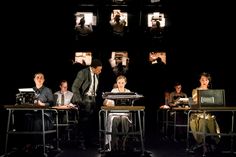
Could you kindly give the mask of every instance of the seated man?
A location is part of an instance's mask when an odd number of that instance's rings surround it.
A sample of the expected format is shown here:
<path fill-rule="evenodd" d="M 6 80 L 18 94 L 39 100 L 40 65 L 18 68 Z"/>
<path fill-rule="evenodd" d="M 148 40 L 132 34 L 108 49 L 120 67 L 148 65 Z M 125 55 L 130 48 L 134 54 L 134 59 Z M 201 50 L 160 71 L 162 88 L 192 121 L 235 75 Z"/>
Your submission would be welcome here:
<path fill-rule="evenodd" d="M 65 109 L 74 108 L 75 110 L 75 105 L 71 103 L 72 97 L 73 97 L 73 93 L 72 92 L 68 90 L 68 82 L 66 80 L 62 80 L 60 83 L 60 90 L 59 90 L 54 93 L 55 101 L 55 107 L 63 109 L 64 107 Z M 66 113 L 64 112 L 60 112 L 61 115 L 58 116 L 63 119 L 59 119 L 59 122 L 62 123 L 66 123 L 67 119 L 66 121 L 67 116 L 66 118 Z"/>
<path fill-rule="evenodd" d="M 121 131 L 123 134 L 121 141 L 122 139 L 122 150 L 125 150 L 125 144 L 127 136 L 128 130 L 129 132 L 129 127 L 132 122 L 130 119 L 130 113 L 126 112 L 122 113 L 121 112 L 117 113 L 109 113 L 108 118 L 106 129 L 108 132 L 112 132 L 112 135 L 106 135 L 106 139 L 105 143 L 111 150 L 110 145 L 111 143 L 112 149 L 116 150 L 119 149 L 118 141 L 120 140 L 119 137 L 118 135 L 117 137 L 117 133 Z M 125 86 L 127 82 L 126 77 L 122 75 L 121 75 L 117 77 L 116 82 L 117 80 L 116 86 L 118 87 L 113 88 L 111 92 L 116 92 L 114 93 L 123 92 L 130 92 L 130 90 L 126 89 Z M 112 100 L 106 99 L 104 101 L 104 105 L 107 106 L 114 106 L 115 104 L 116 103 Z M 124 101 L 119 101 L 119 104 L 127 103 L 125 99 Z"/>
<path fill-rule="evenodd" d="M 170 93 L 169 100 L 169 105 L 173 107 L 175 106 L 179 106 L 181 107 L 186 105 L 188 105 L 183 102 L 179 101 L 179 98 L 187 98 L 187 94 L 182 91 L 182 84 L 178 82 L 176 82 L 174 86 L 175 91 L 174 89 L 174 91 Z"/>

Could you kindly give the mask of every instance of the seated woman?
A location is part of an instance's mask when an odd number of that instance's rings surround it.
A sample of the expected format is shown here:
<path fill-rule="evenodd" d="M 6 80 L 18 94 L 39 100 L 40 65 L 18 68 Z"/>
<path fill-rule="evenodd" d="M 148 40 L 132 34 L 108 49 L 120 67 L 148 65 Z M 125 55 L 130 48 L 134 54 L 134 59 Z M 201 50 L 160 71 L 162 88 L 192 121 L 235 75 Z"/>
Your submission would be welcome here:
<path fill-rule="evenodd" d="M 118 140 L 119 142 L 119 136 L 117 136 L 117 133 L 121 131 L 123 134 L 121 141 L 122 139 L 122 147 L 123 151 L 125 148 L 125 144 L 127 136 L 128 130 L 129 132 L 129 127 L 132 122 L 130 119 L 130 113 L 126 112 L 122 113 L 121 112 L 117 113 L 109 113 L 108 118 L 106 129 L 107 131 L 113 133 L 110 135 L 106 135 L 106 140 L 105 142 L 106 146 L 110 146 L 107 148 L 111 149 L 111 147 L 115 150 L 119 149 Z M 115 86 L 112 90 L 111 92 L 117 93 L 122 92 L 122 93 L 127 92 L 131 92 L 131 91 L 125 88 L 127 81 L 126 77 L 123 75 L 121 75 L 117 77 Z M 105 99 L 104 101 L 104 105 L 107 106 L 115 106 L 115 104 L 114 100 Z M 115 102 L 120 104 L 121 105 L 127 103 L 127 100 L 122 100 L 118 102 Z"/>
<path fill-rule="evenodd" d="M 206 129 L 207 133 L 217 134 L 215 133 L 220 133 L 220 129 L 217 120 L 216 122 L 216 117 L 210 113 L 206 113 L 205 117 L 203 113 L 192 113 L 190 117 L 190 127 L 193 133 L 193 136 L 197 143 L 197 144 L 196 148 L 193 148 L 193 150 L 201 146 L 204 142 L 204 134 L 197 134 L 197 132 L 204 132 Z M 192 90 L 192 96 L 194 104 L 192 105 L 197 105 L 198 103 L 198 90 L 208 90 L 210 85 L 211 79 L 211 78 L 210 74 L 204 72 L 200 74 L 200 80 L 199 78 L 200 86 Z M 209 144 L 213 147 L 220 142 L 220 136 L 218 135 L 214 135 L 210 136 L 210 139 L 207 139 L 208 144 Z"/>

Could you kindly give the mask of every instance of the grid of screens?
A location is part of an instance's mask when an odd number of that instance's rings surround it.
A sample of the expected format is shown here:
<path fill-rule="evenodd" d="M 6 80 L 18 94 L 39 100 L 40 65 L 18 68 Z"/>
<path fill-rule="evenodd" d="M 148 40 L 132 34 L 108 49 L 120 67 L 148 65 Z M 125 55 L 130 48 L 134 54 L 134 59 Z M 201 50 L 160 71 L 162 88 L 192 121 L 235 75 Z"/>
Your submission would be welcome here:
<path fill-rule="evenodd" d="M 75 16 L 75 21 L 76 25 L 79 25 L 80 21 L 80 20 L 83 16 L 85 19 L 85 25 L 88 25 L 93 24 L 91 25 L 96 26 L 97 24 L 97 18 L 92 11 L 79 11 L 74 14 Z M 166 23 L 165 14 L 160 12 L 150 12 L 152 13 L 147 13 L 147 25 L 148 27 L 152 27 L 152 26 L 155 21 L 159 21 L 160 23 L 160 27 L 165 27 L 166 25 Z M 121 9 L 113 9 L 111 13 L 111 15 L 110 20 L 114 20 L 114 18 L 116 15 L 120 15 L 120 19 L 121 21 L 125 21 L 125 26 L 128 26 L 128 12 L 120 10 Z"/>
<path fill-rule="evenodd" d="M 109 60 L 109 62 L 112 68 L 114 68 L 118 66 L 118 65 L 122 65 L 124 67 L 128 67 L 130 58 L 129 59 L 128 52 L 126 51 L 112 51 L 111 53 L 111 57 Z M 74 63 L 78 63 L 84 65 L 91 65 L 92 59 L 92 52 L 75 52 L 75 54 Z M 166 52 L 156 51 L 151 51 L 153 52 L 149 52 L 148 57 L 149 62 L 153 63 L 151 64 L 156 64 L 161 62 L 162 63 L 166 64 Z"/>

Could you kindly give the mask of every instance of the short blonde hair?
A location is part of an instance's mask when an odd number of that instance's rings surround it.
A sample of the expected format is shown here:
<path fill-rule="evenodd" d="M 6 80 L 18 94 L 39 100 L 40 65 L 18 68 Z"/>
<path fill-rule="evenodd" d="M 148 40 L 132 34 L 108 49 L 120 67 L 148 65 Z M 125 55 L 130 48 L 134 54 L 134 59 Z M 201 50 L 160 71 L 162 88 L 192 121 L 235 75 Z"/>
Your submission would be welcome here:
<path fill-rule="evenodd" d="M 116 82 L 121 79 L 124 79 L 127 84 L 127 78 L 123 75 L 119 75 L 116 80 Z"/>

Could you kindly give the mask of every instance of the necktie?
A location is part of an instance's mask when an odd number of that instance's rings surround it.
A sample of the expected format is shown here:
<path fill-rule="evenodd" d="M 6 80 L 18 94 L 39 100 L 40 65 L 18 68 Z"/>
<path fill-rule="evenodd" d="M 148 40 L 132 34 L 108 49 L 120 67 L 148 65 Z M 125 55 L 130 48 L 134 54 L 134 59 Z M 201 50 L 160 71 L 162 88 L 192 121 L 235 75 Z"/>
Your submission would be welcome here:
<path fill-rule="evenodd" d="M 61 105 L 64 105 L 65 101 L 64 103 L 64 94 L 62 94 L 61 97 Z"/>
<path fill-rule="evenodd" d="M 96 87 L 95 89 L 96 82 L 95 84 L 96 80 L 96 75 L 94 73 L 93 78 L 93 94 L 95 97 Z"/>

